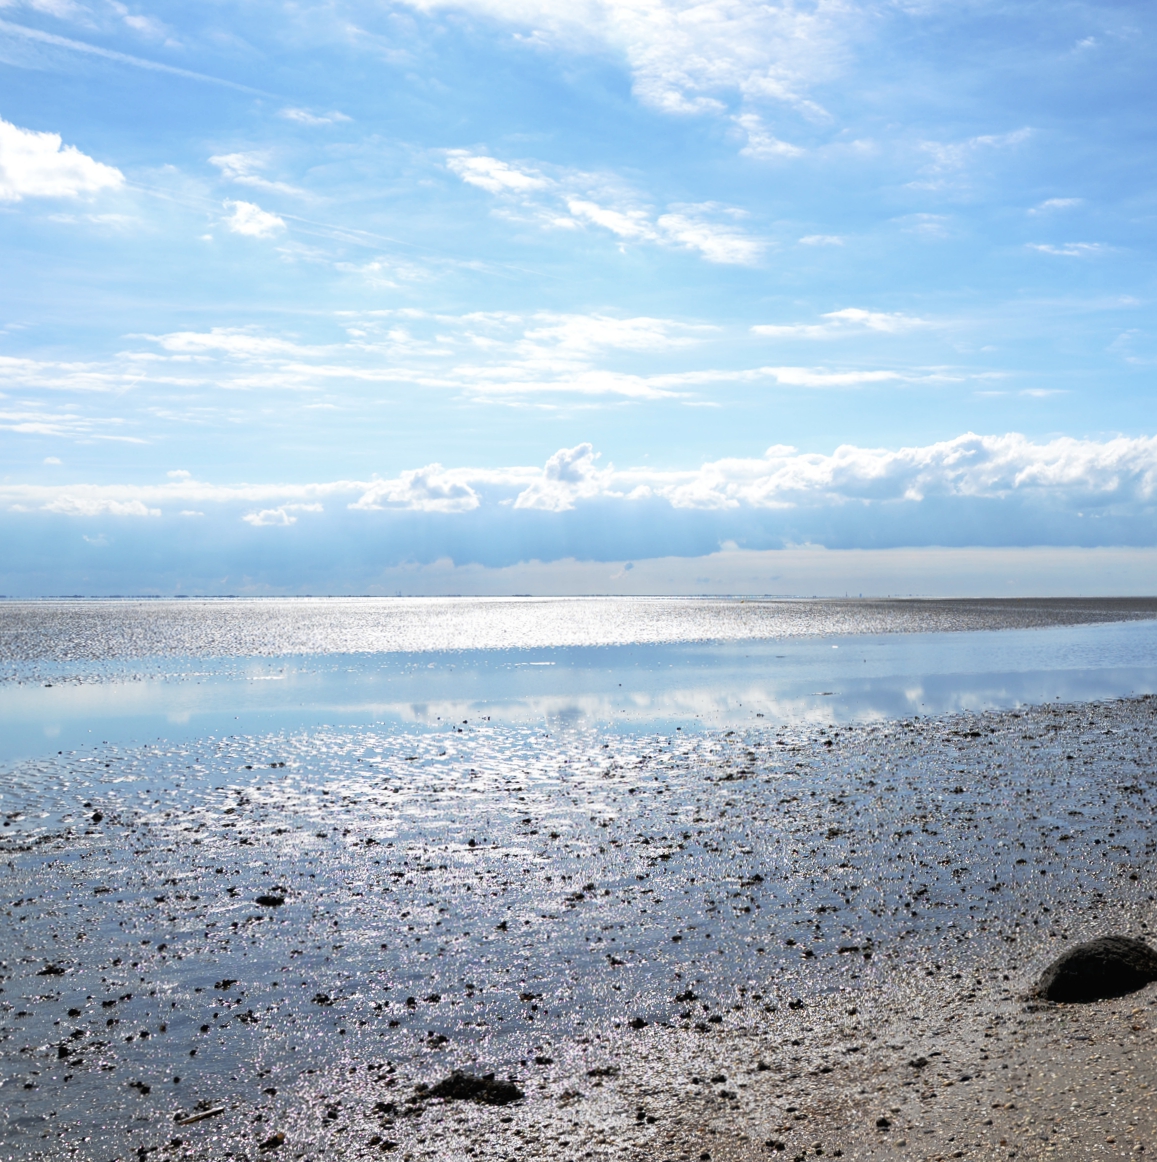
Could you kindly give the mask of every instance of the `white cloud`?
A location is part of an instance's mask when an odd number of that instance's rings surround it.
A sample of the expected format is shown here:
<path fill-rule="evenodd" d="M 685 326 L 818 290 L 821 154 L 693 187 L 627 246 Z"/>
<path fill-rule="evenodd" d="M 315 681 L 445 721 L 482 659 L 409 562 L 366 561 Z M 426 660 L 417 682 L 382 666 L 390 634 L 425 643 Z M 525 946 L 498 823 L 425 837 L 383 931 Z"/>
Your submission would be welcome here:
<path fill-rule="evenodd" d="M 286 229 L 285 221 L 276 214 L 265 211 L 253 203 L 242 201 L 228 201 L 223 202 L 225 209 L 232 212 L 224 222 L 233 233 L 259 238 L 271 238 Z"/>
<path fill-rule="evenodd" d="M 326 114 L 315 114 L 305 109 L 292 107 L 282 108 L 279 115 L 283 118 L 301 124 L 311 126 L 320 126 L 351 121 L 350 117 L 336 110 Z"/>
<path fill-rule="evenodd" d="M 454 473 L 445 473 L 440 464 L 432 464 L 421 469 L 406 471 L 395 479 L 374 482 L 350 508 L 363 510 L 399 508 L 415 511 L 450 513 L 468 512 L 478 507 L 480 502 L 477 494 L 471 486 L 456 478 Z"/>
<path fill-rule="evenodd" d="M 735 116 L 733 120 L 745 135 L 747 144 L 740 150 L 741 154 L 763 160 L 792 158 L 801 156 L 806 152 L 802 148 L 776 138 L 766 127 L 761 117 L 755 112 L 746 112 Z"/>
<path fill-rule="evenodd" d="M 541 468 L 518 466 L 493 469 L 427 467 L 405 471 L 385 480 L 224 486 L 180 478 L 156 485 L 56 485 L 0 484 L 0 505 L 12 511 L 42 511 L 77 517 L 103 516 L 159 517 L 163 507 L 188 515 L 211 507 L 250 507 L 240 518 L 254 527 L 290 526 L 302 512 L 321 513 L 324 499 L 345 501 L 347 509 L 363 513 L 390 509 L 437 513 L 464 519 L 470 512 L 496 506 L 560 513 L 595 499 L 621 504 L 658 500 L 678 509 L 773 509 L 918 504 L 929 498 L 998 499 L 1020 496 L 1053 506 L 1130 506 L 1148 511 L 1157 499 L 1157 437 L 1118 438 L 1101 441 L 1063 438 L 1037 443 L 1015 432 L 1000 436 L 968 434 L 923 446 L 889 449 L 842 445 L 829 454 L 800 452 L 788 446 L 772 445 L 762 456 L 711 461 L 689 469 L 598 467 L 598 454 L 589 442 L 558 450 Z"/>
<path fill-rule="evenodd" d="M 124 176 L 118 169 L 96 161 L 73 146 L 63 146 L 60 134 L 26 130 L 0 119 L 0 202 L 17 202 L 26 197 L 73 198 L 123 186 Z"/>
<path fill-rule="evenodd" d="M 681 212 L 662 215 L 657 220 L 658 229 L 672 242 L 701 253 L 705 260 L 718 264 L 739 265 L 754 265 L 761 257 L 766 244 L 761 240 L 747 235 L 727 224 L 711 220 L 707 215 L 719 208 L 711 205 L 682 207 Z"/>
<path fill-rule="evenodd" d="M 139 499 L 120 500 L 107 497 L 62 493 L 60 496 L 45 503 L 40 507 L 45 511 L 76 517 L 93 517 L 105 515 L 135 517 L 161 517 L 161 509 L 150 507 Z"/>
<path fill-rule="evenodd" d="M 500 198 L 509 213 L 516 209 L 544 228 L 575 228 L 592 225 L 607 231 L 625 242 L 642 242 L 698 252 L 707 262 L 750 266 L 758 261 L 766 247 L 765 241 L 747 234 L 734 224 L 744 214 L 730 207 L 709 203 L 668 206 L 665 213 L 658 214 L 636 193 L 611 176 L 560 169 L 551 177 L 538 168 L 502 162 L 492 157 L 458 150 L 448 152 L 446 166 L 464 181 Z"/>
<path fill-rule="evenodd" d="M 46 465 L 58 466 L 62 464 L 62 462 L 60 458 L 53 456 L 44 457 L 43 463 Z"/>
<path fill-rule="evenodd" d="M 292 341 L 258 334 L 244 328 L 213 328 L 207 332 L 174 332 L 159 336 L 144 336 L 155 341 L 166 351 L 183 354 L 198 354 L 217 352 L 241 358 L 282 357 L 302 358 L 319 352 L 324 349 L 306 347 Z"/>
<path fill-rule="evenodd" d="M 599 456 L 588 442 L 568 449 L 561 449 L 548 459 L 539 478 L 519 493 L 514 503 L 515 508 L 536 509 L 559 512 L 573 508 L 577 500 L 590 498 L 605 492 L 613 473 L 613 468 L 600 470 L 594 465 Z"/>
<path fill-rule="evenodd" d="M 801 245 L 816 246 L 840 246 L 844 245 L 844 239 L 836 235 L 812 234 L 801 237 L 798 241 Z"/>
<path fill-rule="evenodd" d="M 447 153 L 447 167 L 464 181 L 494 194 L 511 192 L 518 193 L 551 188 L 555 183 L 532 171 L 521 169 L 486 155 L 472 155 L 466 150 L 452 150 Z"/>
<path fill-rule="evenodd" d="M 295 514 L 299 512 L 323 512 L 323 505 L 316 503 L 291 503 L 272 508 L 249 513 L 243 516 L 242 520 L 254 527 L 261 527 L 272 526 L 283 527 L 295 524 L 298 518 Z"/>
<path fill-rule="evenodd" d="M 911 378 L 898 372 L 890 370 L 867 370 L 833 371 L 822 368 L 788 367 L 768 367 L 760 370 L 775 378 L 780 385 L 813 388 L 851 387 L 863 384 L 885 382 Z"/>

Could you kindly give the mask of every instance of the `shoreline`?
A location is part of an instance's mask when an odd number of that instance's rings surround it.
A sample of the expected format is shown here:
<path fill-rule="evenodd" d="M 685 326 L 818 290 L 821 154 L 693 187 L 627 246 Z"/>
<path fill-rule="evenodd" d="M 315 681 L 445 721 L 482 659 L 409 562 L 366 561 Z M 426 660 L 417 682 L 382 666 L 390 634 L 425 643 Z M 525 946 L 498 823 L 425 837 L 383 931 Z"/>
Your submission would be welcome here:
<path fill-rule="evenodd" d="M 1063 946 L 1108 931 L 1152 938 L 1157 699 L 1147 698 L 855 726 L 708 732 L 687 738 L 467 728 L 450 757 L 436 754 L 445 739 L 369 739 L 366 731 L 306 736 L 259 761 L 256 739 L 102 754 L 98 763 L 23 764 L 4 800 L 26 796 L 26 817 L 3 829 L 10 915 L 0 1048 L 8 1120 L 0 1158 L 226 1157 L 599 1158 L 743 1159 L 808 1156 L 950 1158 L 1132 1157 L 1155 1148 L 1150 1013 L 1157 989 L 1090 1006 L 1027 1006 L 1024 991 Z M 495 1109 L 419 1096 L 454 1068 L 516 1076 L 526 1100 Z M 224 1112 L 175 1129 L 199 1102 L 221 1103 Z M 260 890 L 274 888 L 284 905 L 257 905 Z"/>

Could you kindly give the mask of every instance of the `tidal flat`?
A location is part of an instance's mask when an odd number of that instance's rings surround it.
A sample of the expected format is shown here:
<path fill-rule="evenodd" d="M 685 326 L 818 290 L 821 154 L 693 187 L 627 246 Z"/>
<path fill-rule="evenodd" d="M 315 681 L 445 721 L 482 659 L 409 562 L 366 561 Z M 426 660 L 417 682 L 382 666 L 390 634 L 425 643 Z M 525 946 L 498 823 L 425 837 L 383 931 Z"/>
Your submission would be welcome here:
<path fill-rule="evenodd" d="M 460 722 L 437 734 L 352 729 L 209 738 L 186 744 L 93 748 L 17 764 L 5 772 L 0 853 L 4 868 L 0 1051 L 4 1159 L 642 1159 L 1135 1157 L 1157 1148 L 1156 986 L 1112 1002 L 1055 1007 L 1026 999 L 1046 963 L 1076 941 L 1110 932 L 1148 938 L 1157 922 L 1154 900 L 1157 698 L 1145 698 L 843 726 L 802 725 L 643 735 Z M 523 1098 L 495 1106 L 432 1094 L 453 1069 L 516 1084 Z"/>

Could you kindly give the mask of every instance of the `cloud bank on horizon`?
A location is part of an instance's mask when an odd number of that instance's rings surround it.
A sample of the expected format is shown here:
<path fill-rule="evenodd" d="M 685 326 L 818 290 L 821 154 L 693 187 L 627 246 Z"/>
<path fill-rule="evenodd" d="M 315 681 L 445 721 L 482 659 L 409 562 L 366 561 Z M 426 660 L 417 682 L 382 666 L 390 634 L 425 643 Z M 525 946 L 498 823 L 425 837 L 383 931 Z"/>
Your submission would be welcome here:
<path fill-rule="evenodd" d="M 1066 6 L 793 0 L 343 0 L 329 5 L 5 2 L 0 20 L 0 236 L 6 276 L 0 283 L 0 523 L 6 548 L 0 583 L 6 592 L 161 591 L 196 566 L 202 589 L 249 579 L 268 590 L 369 583 L 377 570 L 440 560 L 506 570 L 522 562 L 709 556 L 721 547 L 1157 546 L 1153 221 L 1152 76 L 1157 14 L 1141 2 Z"/>

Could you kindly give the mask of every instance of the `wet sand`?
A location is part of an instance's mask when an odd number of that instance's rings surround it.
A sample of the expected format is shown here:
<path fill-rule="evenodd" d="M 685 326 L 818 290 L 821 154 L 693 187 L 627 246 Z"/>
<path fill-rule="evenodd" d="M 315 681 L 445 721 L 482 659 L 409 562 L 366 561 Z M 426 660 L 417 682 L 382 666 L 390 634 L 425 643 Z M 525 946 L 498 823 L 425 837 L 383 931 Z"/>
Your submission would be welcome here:
<path fill-rule="evenodd" d="M 1040 969 L 1074 941 L 1109 932 L 1149 937 L 1154 915 L 1157 698 L 862 726 L 643 736 L 545 732 L 468 722 L 438 734 L 404 736 L 359 730 L 67 754 L 5 772 L 0 853 L 5 869 L 0 1061 L 5 1119 L 0 1158 L 317 1158 L 630 1159 L 1134 1157 L 1157 1148 L 1153 1095 L 1157 988 L 1089 1006 L 1045 1006 L 1024 999 Z M 425 1090 L 457 1068 L 516 1081 L 526 1098 L 497 1107 L 430 1097 Z"/>
<path fill-rule="evenodd" d="M 204 658 L 241 659 L 301 655 L 417 653 L 439 651 L 642 645 L 673 642 L 746 642 L 830 636 L 1047 628 L 1157 619 L 1157 598 L 832 599 L 608 597 L 602 598 L 414 598 L 101 599 L 7 600 L 0 602 L 0 677 L 20 681 L 65 677 L 93 681 L 112 672 L 119 680 L 124 663 L 137 676 L 143 660 Z"/>

